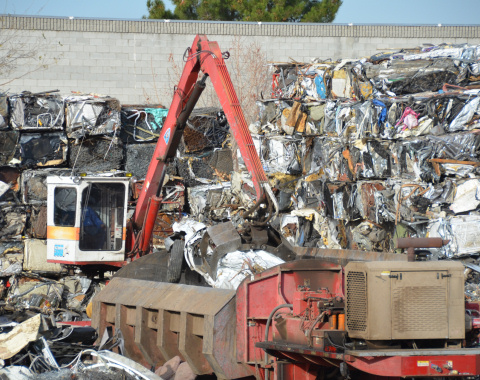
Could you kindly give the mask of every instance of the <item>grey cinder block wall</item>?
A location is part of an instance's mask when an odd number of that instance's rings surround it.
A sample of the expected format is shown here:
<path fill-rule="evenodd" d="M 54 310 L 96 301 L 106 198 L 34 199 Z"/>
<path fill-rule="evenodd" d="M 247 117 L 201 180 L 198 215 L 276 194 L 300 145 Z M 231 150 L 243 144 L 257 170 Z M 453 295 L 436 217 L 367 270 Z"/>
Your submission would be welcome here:
<path fill-rule="evenodd" d="M 480 43 L 480 26 L 408 26 L 260 23 L 199 22 L 155 20 L 114 20 L 0 16 L 0 39 L 16 44 L 19 50 L 34 54 L 30 57 L 18 59 L 14 72 L 0 78 L 1 90 L 15 93 L 25 90 L 33 92 L 58 89 L 65 93 L 73 91 L 104 94 L 118 98 L 122 104 L 162 103 L 168 106 L 170 102 L 176 75 L 175 64 L 181 68 L 183 64 L 182 58 L 186 48 L 190 47 L 196 34 L 206 34 L 210 40 L 217 40 L 222 51 L 231 49 L 236 38 L 242 41 L 243 47 L 255 42 L 259 45 L 269 62 L 309 61 L 313 58 L 355 58 L 372 55 L 383 50 L 417 46 L 427 43 L 433 44 L 448 43 Z"/>

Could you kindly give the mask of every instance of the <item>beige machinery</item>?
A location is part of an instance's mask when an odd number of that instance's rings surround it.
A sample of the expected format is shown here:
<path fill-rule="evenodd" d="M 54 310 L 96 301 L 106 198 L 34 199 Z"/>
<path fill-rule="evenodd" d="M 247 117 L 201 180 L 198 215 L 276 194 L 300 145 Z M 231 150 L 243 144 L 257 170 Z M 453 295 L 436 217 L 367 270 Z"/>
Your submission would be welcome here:
<path fill-rule="evenodd" d="M 480 375 L 480 350 L 478 339 L 480 332 L 480 312 L 478 304 L 465 303 L 463 291 L 463 265 L 454 261 L 403 262 L 399 261 L 365 262 L 349 262 L 345 267 L 329 261 L 305 259 L 287 262 L 245 279 L 236 291 L 122 278 L 114 278 L 94 299 L 92 325 L 105 337 L 112 339 L 120 329 L 127 356 L 148 367 L 157 367 L 178 354 L 199 375 L 215 374 L 220 379 L 239 379 L 248 376 L 272 380 L 286 379 L 295 380 L 335 379 L 344 378 L 363 379 L 441 378 Z"/>
<path fill-rule="evenodd" d="M 350 338 L 354 338 L 375 341 L 417 339 L 435 339 L 460 340 L 465 338 L 465 312 L 463 266 L 460 262 L 444 261 L 428 261 L 424 262 L 351 262 L 345 267 L 346 301 L 346 328 Z"/>

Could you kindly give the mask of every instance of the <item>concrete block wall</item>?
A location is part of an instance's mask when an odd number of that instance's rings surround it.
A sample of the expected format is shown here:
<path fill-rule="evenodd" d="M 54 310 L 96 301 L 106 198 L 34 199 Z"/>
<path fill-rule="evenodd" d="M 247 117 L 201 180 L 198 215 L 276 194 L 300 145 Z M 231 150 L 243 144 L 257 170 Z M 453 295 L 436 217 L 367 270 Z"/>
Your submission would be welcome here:
<path fill-rule="evenodd" d="M 118 98 L 122 104 L 157 103 L 169 105 L 177 77 L 168 58 L 172 57 L 177 65 L 183 66 L 182 58 L 186 48 L 190 47 L 196 34 L 206 34 L 210 40 L 217 40 L 222 51 L 231 49 L 236 38 L 240 38 L 245 47 L 254 42 L 260 45 L 268 62 L 288 62 L 292 59 L 301 62 L 307 62 L 314 58 L 355 58 L 372 55 L 383 50 L 417 46 L 426 43 L 465 43 L 480 44 L 480 26 L 418 26 L 310 24 L 202 22 L 153 20 L 111 20 L 0 16 L 0 39 L 7 37 L 23 51 L 36 53 L 34 58 L 19 60 L 16 70 L 7 76 L 0 70 L 0 90 L 14 92 L 26 90 L 34 92 L 57 89 L 64 93 L 74 91 L 104 94 Z"/>

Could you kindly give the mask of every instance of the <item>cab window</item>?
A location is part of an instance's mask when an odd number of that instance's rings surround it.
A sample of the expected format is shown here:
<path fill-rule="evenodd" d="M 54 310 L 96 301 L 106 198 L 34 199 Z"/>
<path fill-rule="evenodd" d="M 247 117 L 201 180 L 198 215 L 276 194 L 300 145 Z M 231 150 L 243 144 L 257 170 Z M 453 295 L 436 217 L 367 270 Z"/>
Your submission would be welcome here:
<path fill-rule="evenodd" d="M 81 212 L 80 235 L 79 248 L 86 251 L 97 250 L 117 251 L 122 249 L 123 238 L 124 210 L 126 191 L 124 184 L 116 183 L 93 183 L 83 190 L 81 197 Z"/>
<path fill-rule="evenodd" d="M 56 187 L 54 193 L 54 223 L 56 226 L 73 227 L 75 224 L 77 194 L 76 188 L 64 187 Z"/>

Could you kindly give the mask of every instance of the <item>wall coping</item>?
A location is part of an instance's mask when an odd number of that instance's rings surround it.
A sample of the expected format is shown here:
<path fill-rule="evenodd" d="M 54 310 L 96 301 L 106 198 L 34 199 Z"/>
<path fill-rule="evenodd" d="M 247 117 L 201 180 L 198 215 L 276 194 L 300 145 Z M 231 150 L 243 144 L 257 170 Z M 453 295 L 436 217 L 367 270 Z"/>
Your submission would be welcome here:
<path fill-rule="evenodd" d="M 366 37 L 401 38 L 480 38 L 480 25 L 404 25 L 392 24 L 388 25 L 376 24 L 332 24 L 310 23 L 279 23 L 200 21 L 156 20 L 142 20 L 83 18 L 0 15 L 0 29 L 58 31 L 87 32 L 126 33 L 159 34 L 190 34 L 261 36 L 288 37 Z"/>

